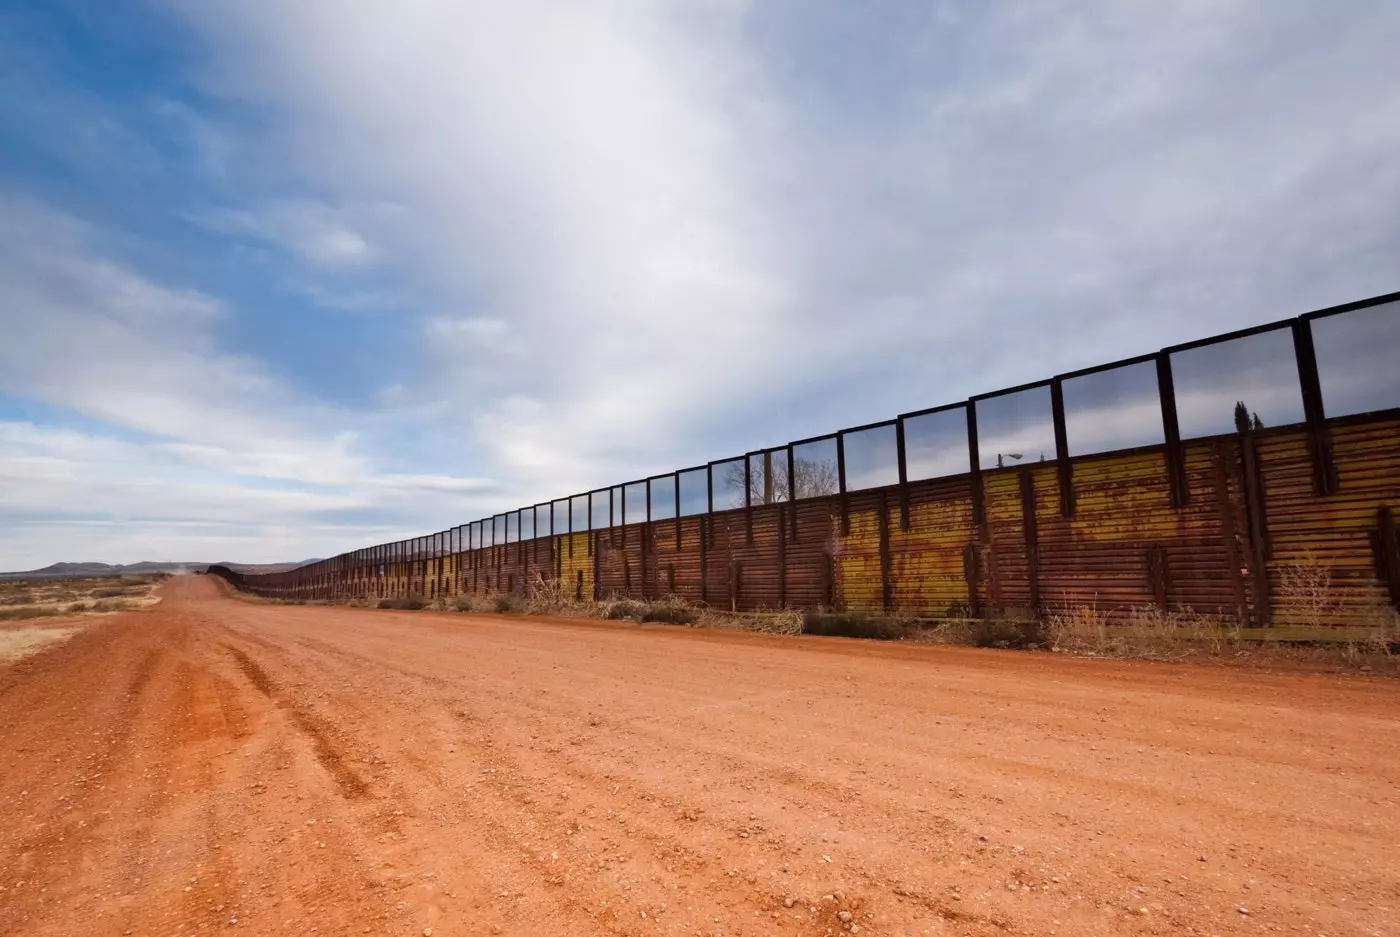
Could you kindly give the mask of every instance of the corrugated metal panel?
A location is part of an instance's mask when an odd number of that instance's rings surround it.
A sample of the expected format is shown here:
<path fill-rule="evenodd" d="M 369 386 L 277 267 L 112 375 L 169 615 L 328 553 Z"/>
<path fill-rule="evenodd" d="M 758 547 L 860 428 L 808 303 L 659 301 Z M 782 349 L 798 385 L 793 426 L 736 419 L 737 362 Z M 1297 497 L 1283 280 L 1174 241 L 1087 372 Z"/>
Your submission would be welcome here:
<path fill-rule="evenodd" d="M 1330 496 L 1315 495 L 1305 435 L 1302 429 L 1262 433 L 1258 441 L 1271 549 L 1268 565 L 1270 587 L 1277 625 L 1353 625 L 1389 605 L 1389 594 L 1377 574 L 1374 542 L 1379 508 L 1400 509 L 1400 420 L 1384 419 L 1374 422 L 1345 424 L 1332 428 L 1332 450 L 1339 490 Z M 1310 595 L 1308 586 L 1326 585 L 1327 596 Z M 1306 570 L 1313 567 L 1325 570 L 1324 578 Z"/>
<path fill-rule="evenodd" d="M 860 492 L 848 496 L 846 534 L 838 537 L 835 554 L 837 565 L 837 603 L 844 608 L 867 610 L 881 610 L 883 605 L 883 581 L 880 548 L 881 543 L 878 495 L 872 492 Z"/>
<path fill-rule="evenodd" d="M 786 604 L 791 607 L 814 608 L 835 605 L 836 597 L 834 556 L 840 537 L 840 515 L 839 500 L 833 497 L 796 502 L 787 509 L 795 512 L 795 537 L 785 545 L 786 579 Z"/>
<path fill-rule="evenodd" d="M 577 532 L 556 537 L 557 560 L 558 574 L 559 578 L 574 595 L 586 600 L 594 596 L 594 560 L 592 548 L 592 535 L 588 532 Z"/>
<path fill-rule="evenodd" d="M 970 481 L 966 476 L 955 479 L 921 483 L 909 486 L 909 530 L 901 530 L 898 524 L 893 525 L 890 541 L 894 604 L 897 610 L 923 617 L 967 614 L 972 598 L 966 573 L 967 548 L 975 539 Z"/>
<path fill-rule="evenodd" d="M 239 577 L 244 587 L 271 595 L 434 594 L 524 590 L 536 572 L 586 597 L 617 595 L 656 598 L 673 592 L 689 600 L 747 610 L 828 605 L 936 616 L 976 609 L 1004 610 L 1092 605 L 1109 612 L 1157 602 L 1213 614 L 1244 614 L 1248 624 L 1272 624 L 1291 629 L 1317 620 L 1316 609 L 1285 586 L 1285 571 L 1303 560 L 1326 568 L 1331 590 L 1327 624 L 1354 624 L 1355 614 L 1390 600 L 1378 569 L 1377 538 L 1382 509 L 1400 519 L 1400 416 L 1392 412 L 1328 422 L 1338 489 L 1321 496 L 1306 433 L 1300 426 L 1183 442 L 1187 503 L 1174 509 L 1163 446 L 1071 460 L 1074 512 L 1063 515 L 1057 464 L 1041 463 L 824 498 L 548 537 L 430 559 L 411 545 L 378 576 L 375 561 L 343 562 L 266 576 Z M 986 523 L 973 525 L 974 485 L 980 485 Z"/>
<path fill-rule="evenodd" d="M 979 542 L 987 605 L 994 610 L 1027 609 L 1031 607 L 1019 473 L 1018 469 L 997 469 L 981 473 L 986 520 Z"/>
<path fill-rule="evenodd" d="M 756 610 L 775 609 L 780 606 L 780 572 L 778 559 L 780 530 L 778 505 L 762 505 L 749 508 L 747 523 L 751 531 L 751 538 L 746 531 L 730 537 L 730 550 L 736 567 L 737 607 L 741 610 Z"/>

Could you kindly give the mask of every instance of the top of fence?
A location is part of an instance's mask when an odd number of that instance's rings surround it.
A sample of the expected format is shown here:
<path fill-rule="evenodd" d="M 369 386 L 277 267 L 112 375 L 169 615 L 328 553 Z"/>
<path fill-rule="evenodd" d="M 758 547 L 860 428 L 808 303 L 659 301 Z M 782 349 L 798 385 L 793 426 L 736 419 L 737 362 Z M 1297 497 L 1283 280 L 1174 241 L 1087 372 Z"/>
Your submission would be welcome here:
<path fill-rule="evenodd" d="M 843 452 L 843 444 L 850 438 L 871 430 L 894 427 L 898 451 L 883 455 L 897 457 L 899 482 L 908 482 L 905 425 L 922 417 L 964 410 L 968 433 L 961 443 L 970 455 L 960 470 L 941 473 L 949 476 L 1001 467 L 1006 459 L 1021 465 L 1070 457 L 1063 387 L 1077 386 L 1076 381 L 1155 363 L 1158 384 L 1151 395 L 1139 387 L 1135 403 L 1130 393 L 1112 391 L 1106 402 L 1128 409 L 1161 406 L 1163 420 L 1176 420 L 1179 411 L 1188 427 L 1210 429 L 1224 425 L 1218 402 L 1239 393 L 1238 403 L 1259 425 L 1261 416 L 1250 404 L 1293 418 L 1268 425 L 1292 425 L 1302 421 L 1303 408 L 1278 381 L 1290 362 L 1276 356 L 1270 361 L 1260 357 L 1259 346 L 1244 346 L 1243 341 L 1287 329 L 1293 333 L 1295 393 L 1303 385 L 1307 368 L 1321 385 L 1320 399 L 1326 404 L 1328 387 L 1339 412 L 1327 407 L 1327 417 L 1400 407 L 1400 337 L 1400 292 L 1394 292 L 1166 347 L 1154 352 L 1084 368 L 877 421 L 722 458 L 699 465 L 611 485 L 496 514 L 430 535 L 362 548 L 296 571 L 302 572 L 349 557 L 375 557 L 378 562 L 452 553 L 505 543 L 622 525 L 623 506 L 614 495 L 618 492 L 625 503 L 628 489 L 643 484 L 650 493 L 654 483 L 671 479 L 676 505 L 662 519 L 680 518 L 681 474 L 706 472 L 708 497 L 703 513 L 733 509 L 715 506 L 715 467 L 743 463 L 744 508 L 767 502 L 769 489 L 775 502 L 796 495 L 794 448 L 833 441 L 836 448 L 839 491 L 858 490 L 850 487 L 846 463 L 852 454 Z M 979 411 L 1015 394 L 1051 387 L 1051 412 L 1030 415 L 1030 423 L 1022 413 L 979 415 Z M 1362 334 L 1334 336 L 1337 317 L 1395 303 L 1389 318 L 1357 326 Z M 1199 365 L 1200 352 L 1238 341 L 1234 358 L 1218 366 L 1218 375 Z M 1375 357 L 1381 369 L 1378 391 L 1369 391 L 1362 385 L 1369 376 L 1357 373 L 1356 359 Z M 763 478 L 760 500 L 755 503 L 754 464 L 771 464 L 773 479 Z M 594 524 L 593 495 L 607 495 L 607 525 Z M 983 439 L 994 430 L 987 419 L 999 415 L 1006 426 L 996 430 L 1005 434 L 999 439 Z M 583 527 L 574 529 L 575 501 L 583 497 Z M 1325 330 L 1321 349 L 1314 353 L 1314 323 Z M 1003 443 L 991 456 L 996 465 L 979 464 L 989 458 L 984 442 Z M 1172 381 L 1172 363 L 1194 365 Z M 1151 434 L 1139 421 L 1127 438 Z M 1180 439 L 1199 438 L 1215 433 L 1181 431 Z M 652 520 L 652 498 L 644 495 L 646 520 Z M 1299 329 L 1308 331 L 1307 348 L 1298 347 Z M 530 536 L 522 529 L 525 515 L 531 515 Z M 1386 395 L 1382 406 L 1371 406 L 1377 393 Z M 1123 446 L 1091 452 L 1113 452 L 1136 447 Z M 1035 451 L 1014 451 L 1007 447 L 1027 448 L 1034 443 Z M 1366 334 L 1365 328 L 1380 329 L 1377 335 Z M 1170 386 L 1160 384 L 1164 369 Z M 1153 446 L 1167 441 L 1154 435 Z"/>

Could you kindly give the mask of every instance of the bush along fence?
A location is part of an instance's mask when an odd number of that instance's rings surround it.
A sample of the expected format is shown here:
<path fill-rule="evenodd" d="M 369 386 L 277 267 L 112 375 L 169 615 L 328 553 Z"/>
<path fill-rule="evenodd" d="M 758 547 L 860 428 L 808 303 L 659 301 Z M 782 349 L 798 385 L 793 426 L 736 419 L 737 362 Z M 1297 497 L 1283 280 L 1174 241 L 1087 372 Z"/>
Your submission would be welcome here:
<path fill-rule="evenodd" d="M 581 600 L 672 596 L 729 610 L 846 608 L 924 618 L 1032 617 L 1088 606 L 1108 615 L 1146 607 L 1184 609 L 1279 636 L 1324 637 L 1400 611 L 1400 292 L 1187 344 L 831 434 L 535 505 L 413 539 L 367 547 L 286 572 L 247 576 L 216 567 L 237 589 L 272 598 L 318 600 L 522 592 L 540 580 Z"/>

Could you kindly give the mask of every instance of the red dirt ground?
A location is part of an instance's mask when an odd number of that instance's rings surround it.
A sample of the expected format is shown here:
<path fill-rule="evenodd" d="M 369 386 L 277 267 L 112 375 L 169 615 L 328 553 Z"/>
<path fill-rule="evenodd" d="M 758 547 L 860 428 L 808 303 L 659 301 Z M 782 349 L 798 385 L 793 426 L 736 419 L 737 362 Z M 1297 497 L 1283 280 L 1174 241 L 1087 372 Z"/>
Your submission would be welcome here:
<path fill-rule="evenodd" d="M 1091 661 L 1025 653 L 918 647 L 527 619 L 254 604 L 224 595 L 213 580 L 189 576 L 168 583 L 160 606 L 112 618 L 0 673 L 0 804 L 0 935 L 186 935 L 219 931 L 261 934 L 542 935 L 1379 934 L 1400 934 L 1400 682 L 1351 676 L 1271 676 L 1180 666 Z"/>

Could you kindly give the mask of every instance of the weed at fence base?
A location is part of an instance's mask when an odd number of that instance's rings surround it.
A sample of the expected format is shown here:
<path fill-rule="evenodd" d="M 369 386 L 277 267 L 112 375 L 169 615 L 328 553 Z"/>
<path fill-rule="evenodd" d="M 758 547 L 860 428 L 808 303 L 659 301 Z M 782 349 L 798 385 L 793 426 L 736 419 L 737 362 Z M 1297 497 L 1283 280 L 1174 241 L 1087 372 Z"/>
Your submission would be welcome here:
<path fill-rule="evenodd" d="M 412 595 L 402 597 L 384 598 L 379 600 L 377 607 L 381 609 L 404 610 L 422 610 L 428 605 L 422 596 Z"/>
<path fill-rule="evenodd" d="M 1155 606 L 1135 606 L 1123 611 L 1108 612 L 1095 605 L 1075 607 L 1047 615 L 1045 619 L 1046 644 L 1051 650 L 1093 656 L 1168 660 L 1179 659 L 1194 651 L 1203 651 L 1217 655 L 1240 644 L 1240 629 L 1237 623 L 1196 613 L 1190 609 L 1164 610 Z"/>
<path fill-rule="evenodd" d="M 825 611 L 807 612 L 803 619 L 802 633 L 811 635 L 838 636 L 879 640 L 902 640 L 911 632 L 911 626 L 906 621 L 892 617 L 857 610 L 848 612 Z"/>

